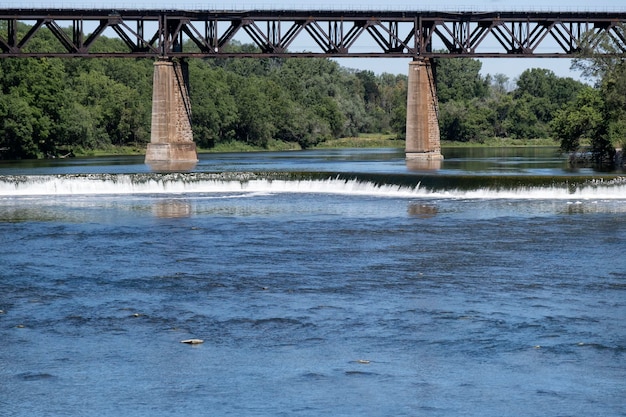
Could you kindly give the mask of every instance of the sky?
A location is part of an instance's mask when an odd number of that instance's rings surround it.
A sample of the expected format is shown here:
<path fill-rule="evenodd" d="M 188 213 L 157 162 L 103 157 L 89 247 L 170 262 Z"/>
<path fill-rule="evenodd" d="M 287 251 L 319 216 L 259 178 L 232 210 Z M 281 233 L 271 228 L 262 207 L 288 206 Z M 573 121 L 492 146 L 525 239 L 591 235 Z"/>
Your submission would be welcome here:
<path fill-rule="evenodd" d="M 0 8 L 90 8 L 161 9 L 244 10 L 248 9 L 319 10 L 396 10 L 473 11 L 581 11 L 626 12 L 626 0 L 446 0 L 357 0 L 339 0 L 334 2 L 327 0 L 270 1 L 266 0 L 224 0 L 217 2 L 210 0 L 205 2 L 190 0 L 175 1 L 169 0 L 135 0 L 131 3 L 121 0 L 0 0 Z M 570 69 L 571 60 L 564 58 L 545 59 L 498 58 L 496 59 L 482 59 L 482 74 L 505 74 L 512 82 L 525 70 L 531 68 L 547 68 L 560 77 L 570 77 L 584 81 L 579 72 Z M 369 70 L 379 74 L 385 72 L 397 74 L 408 72 L 409 59 L 397 58 L 390 59 L 372 58 L 366 59 L 350 58 L 338 60 L 342 66 L 363 70 Z"/>

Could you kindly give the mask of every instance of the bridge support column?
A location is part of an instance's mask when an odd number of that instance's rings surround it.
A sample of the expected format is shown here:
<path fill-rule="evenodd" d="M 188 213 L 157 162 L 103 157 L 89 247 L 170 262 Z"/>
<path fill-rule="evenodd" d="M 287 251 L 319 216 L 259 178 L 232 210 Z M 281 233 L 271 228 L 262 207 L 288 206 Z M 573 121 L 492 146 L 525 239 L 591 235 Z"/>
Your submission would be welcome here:
<path fill-rule="evenodd" d="M 431 61 L 426 58 L 413 60 L 409 65 L 407 107 L 405 155 L 408 160 L 413 160 L 417 159 L 431 161 L 439 161 L 443 159 L 441 152 L 439 127 L 438 122 L 438 106 L 434 76 Z"/>
<path fill-rule="evenodd" d="M 151 141 L 148 145 L 146 153 L 145 162 L 155 171 L 181 171 L 193 169 L 198 161 L 196 147 L 193 138 L 191 126 L 191 110 L 188 92 L 188 76 L 186 63 L 168 60 L 158 60 L 154 64 L 152 111 L 151 136 Z"/>

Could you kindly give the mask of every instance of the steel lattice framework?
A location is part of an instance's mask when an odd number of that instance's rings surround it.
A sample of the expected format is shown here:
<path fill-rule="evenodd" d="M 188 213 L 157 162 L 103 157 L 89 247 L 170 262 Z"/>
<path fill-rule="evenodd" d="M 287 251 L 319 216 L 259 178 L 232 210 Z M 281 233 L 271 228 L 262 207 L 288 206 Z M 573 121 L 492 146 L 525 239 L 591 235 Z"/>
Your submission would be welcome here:
<path fill-rule="evenodd" d="M 626 53 L 626 37 L 623 25 L 626 21 L 626 12 L 465 12 L 449 13 L 429 11 L 420 12 L 392 11 L 381 12 L 273 10 L 231 11 L 126 10 L 4 9 L 0 11 L 0 57 L 152 57 L 163 58 L 186 57 L 405 57 L 569 57 L 594 48 L 604 34 L 608 34 L 619 51 Z M 101 40 L 105 36 L 120 39 L 115 50 Z M 232 48 L 235 43 L 252 44 L 255 48 Z M 40 42 L 41 37 L 54 40 L 52 47 L 50 42 Z"/>

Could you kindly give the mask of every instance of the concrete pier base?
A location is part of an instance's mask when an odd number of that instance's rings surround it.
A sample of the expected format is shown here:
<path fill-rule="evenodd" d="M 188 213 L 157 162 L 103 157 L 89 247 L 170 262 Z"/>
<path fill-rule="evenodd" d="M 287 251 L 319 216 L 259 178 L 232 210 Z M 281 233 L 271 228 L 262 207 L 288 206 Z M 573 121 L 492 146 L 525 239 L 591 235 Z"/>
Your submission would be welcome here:
<path fill-rule="evenodd" d="M 198 161 L 196 147 L 195 143 L 173 142 L 175 143 L 148 143 L 145 162 L 155 171 L 188 171 L 194 169 Z"/>
<path fill-rule="evenodd" d="M 151 140 L 147 148 L 145 161 L 154 171 L 187 171 L 193 169 L 198 162 L 196 146 L 193 140 L 191 125 L 191 109 L 188 92 L 188 77 L 185 63 L 168 60 L 160 60 L 154 63 Z"/>
<path fill-rule="evenodd" d="M 442 154 L 435 155 L 431 155 L 427 153 L 416 153 L 414 154 L 407 154 L 406 156 L 405 163 L 408 170 L 415 171 L 435 171 L 441 169 L 443 158 Z"/>
<path fill-rule="evenodd" d="M 444 158 L 441 153 L 439 124 L 438 123 L 438 106 L 434 76 L 431 61 L 425 58 L 412 61 L 409 65 L 407 104 L 406 142 L 405 151 L 407 160 L 440 161 Z"/>

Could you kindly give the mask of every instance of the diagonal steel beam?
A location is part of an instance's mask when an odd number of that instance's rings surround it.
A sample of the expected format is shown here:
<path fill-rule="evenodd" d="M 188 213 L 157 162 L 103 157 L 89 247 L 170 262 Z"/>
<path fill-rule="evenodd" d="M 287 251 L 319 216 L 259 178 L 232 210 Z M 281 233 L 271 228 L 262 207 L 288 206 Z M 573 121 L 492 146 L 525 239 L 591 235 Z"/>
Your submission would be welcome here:
<path fill-rule="evenodd" d="M 408 43 L 413 34 L 411 32 L 406 39 L 402 39 L 399 35 L 399 30 L 397 22 L 389 21 L 386 26 L 383 22 L 377 21 L 370 21 L 366 27 L 368 32 L 381 47 L 385 53 L 400 53 L 405 52 L 412 53 L 416 52 L 414 48 L 410 47 Z"/>
<path fill-rule="evenodd" d="M 243 30 L 244 30 L 263 53 L 279 53 L 284 51 L 275 43 L 279 35 L 270 31 L 270 23 L 268 20 L 268 31 L 264 32 L 261 30 L 254 20 L 245 19 L 242 23 Z"/>
<path fill-rule="evenodd" d="M 207 53 L 212 53 L 216 52 L 214 48 L 211 44 L 209 44 L 211 38 L 208 34 L 208 25 L 205 29 L 205 35 L 203 36 L 194 25 L 188 22 L 183 25 L 182 30 L 189 38 L 202 52 Z"/>
<path fill-rule="evenodd" d="M 317 20 L 311 20 L 306 21 L 305 29 L 322 50 L 326 53 L 331 53 L 339 51 L 339 45 L 335 44 L 331 38 L 330 34 L 324 31 Z"/>
<path fill-rule="evenodd" d="M 70 53 L 74 53 L 78 52 L 79 48 L 74 43 L 64 32 L 58 25 L 55 20 L 50 19 L 44 22 L 46 26 L 50 31 L 59 41 L 66 50 L 66 51 Z"/>
<path fill-rule="evenodd" d="M 231 21 L 231 22 L 229 27 L 222 36 L 218 39 L 217 46 L 218 50 L 220 50 L 231 41 L 242 26 L 242 20 L 235 19 Z"/>
<path fill-rule="evenodd" d="M 45 19 L 38 19 L 36 22 L 22 39 L 22 40 L 19 41 L 17 45 L 17 49 L 21 51 L 28 41 L 30 41 L 32 38 L 39 30 L 44 24 L 45 23 Z"/>

